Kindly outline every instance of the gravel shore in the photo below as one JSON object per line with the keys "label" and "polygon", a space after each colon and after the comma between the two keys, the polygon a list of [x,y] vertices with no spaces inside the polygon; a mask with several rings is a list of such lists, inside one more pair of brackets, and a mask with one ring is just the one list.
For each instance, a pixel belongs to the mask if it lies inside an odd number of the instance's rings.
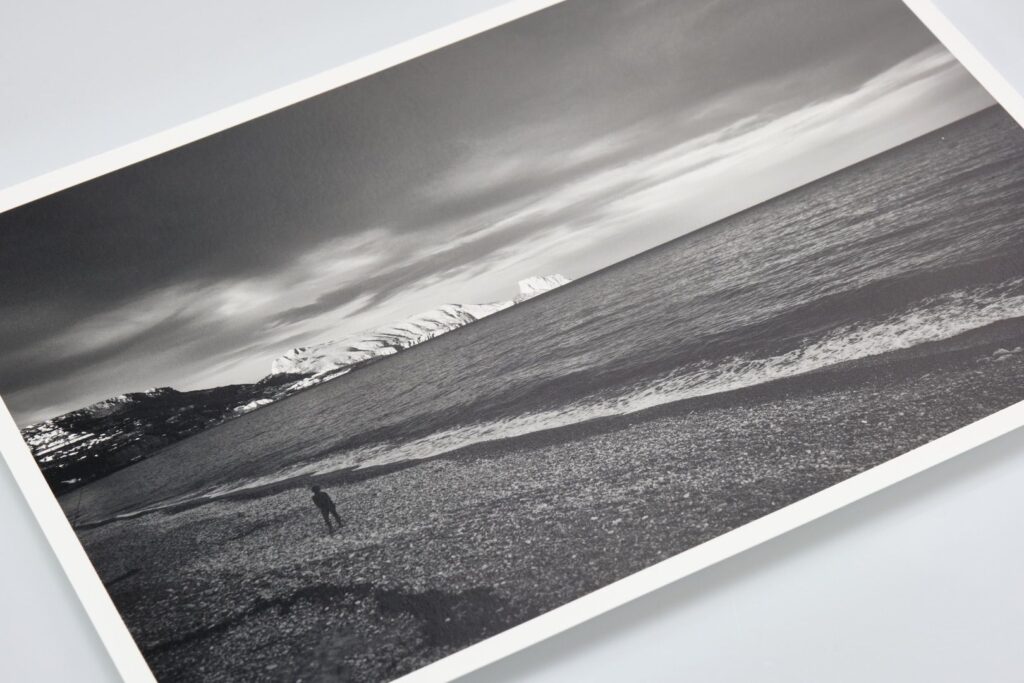
{"label": "gravel shore", "polygon": [[161,680],[388,680],[408,672],[788,504],[1024,398],[1021,324],[1002,324],[953,340],[752,388],[470,448],[445,456],[373,473],[338,473],[318,480],[336,502],[345,526],[330,536],[310,499],[307,481],[281,485],[244,496],[79,529],[83,543],[156,674]]}

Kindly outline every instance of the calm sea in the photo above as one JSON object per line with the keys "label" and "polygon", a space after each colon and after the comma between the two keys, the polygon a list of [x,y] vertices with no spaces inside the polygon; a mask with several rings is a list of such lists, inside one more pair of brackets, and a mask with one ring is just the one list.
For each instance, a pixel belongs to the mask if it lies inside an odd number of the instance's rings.
{"label": "calm sea", "polygon": [[531,301],[172,446],[149,461],[128,469],[146,468],[152,481],[163,482],[149,501],[186,494],[218,492],[341,468],[428,457],[466,445],[761,383],[846,361],[949,338],[1000,320],[1024,316],[1024,133],[1001,109],[993,108]]}

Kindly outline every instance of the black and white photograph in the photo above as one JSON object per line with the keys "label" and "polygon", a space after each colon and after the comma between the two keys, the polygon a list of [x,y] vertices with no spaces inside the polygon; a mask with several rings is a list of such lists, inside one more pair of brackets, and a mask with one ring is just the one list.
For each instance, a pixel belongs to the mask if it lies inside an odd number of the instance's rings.
{"label": "black and white photograph", "polygon": [[567,0],[417,58],[0,214],[0,396],[156,679],[168,681],[388,681],[402,677],[788,506],[1024,400],[1024,131],[900,0]]}

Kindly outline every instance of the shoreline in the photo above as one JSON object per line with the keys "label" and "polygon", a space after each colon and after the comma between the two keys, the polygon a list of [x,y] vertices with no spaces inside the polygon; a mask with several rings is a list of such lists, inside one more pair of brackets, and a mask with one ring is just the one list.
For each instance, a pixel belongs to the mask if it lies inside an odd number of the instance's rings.
{"label": "shoreline", "polygon": [[997,322],[944,340],[929,342],[904,349],[861,358],[745,387],[665,403],[622,415],[597,417],[579,422],[514,436],[474,443],[432,456],[364,467],[353,466],[319,474],[300,475],[236,491],[149,507],[73,525],[76,530],[87,530],[115,522],[152,514],[175,514],[198,507],[223,502],[258,499],[317,484],[323,486],[345,486],[388,475],[435,460],[457,460],[483,458],[499,458],[509,453],[525,449],[538,449],[572,442],[586,436],[605,434],[664,417],[677,417],[702,410],[749,406],[782,397],[821,393],[823,386],[854,386],[872,381],[871,369],[885,366],[890,378],[909,377],[935,366],[947,369],[976,356],[981,348],[1005,345],[1016,348],[1024,338],[1024,317]]}

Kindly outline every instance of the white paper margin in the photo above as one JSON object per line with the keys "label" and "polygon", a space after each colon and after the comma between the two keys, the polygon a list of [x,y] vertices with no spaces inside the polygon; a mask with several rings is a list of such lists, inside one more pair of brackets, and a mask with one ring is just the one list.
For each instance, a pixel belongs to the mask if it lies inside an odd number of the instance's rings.
{"label": "white paper margin", "polygon": [[[1024,425],[1024,400],[853,477],[552,610],[400,678],[405,683],[452,680],[815,519]],[[559,0],[516,0],[323,73],[11,187],[0,190],[0,213],[317,95],[563,1]],[[156,681],[30,452],[6,406],[0,398],[0,451],[121,676],[127,681]],[[1024,98],[930,0],[902,0],[1020,125],[1024,126]]]}

